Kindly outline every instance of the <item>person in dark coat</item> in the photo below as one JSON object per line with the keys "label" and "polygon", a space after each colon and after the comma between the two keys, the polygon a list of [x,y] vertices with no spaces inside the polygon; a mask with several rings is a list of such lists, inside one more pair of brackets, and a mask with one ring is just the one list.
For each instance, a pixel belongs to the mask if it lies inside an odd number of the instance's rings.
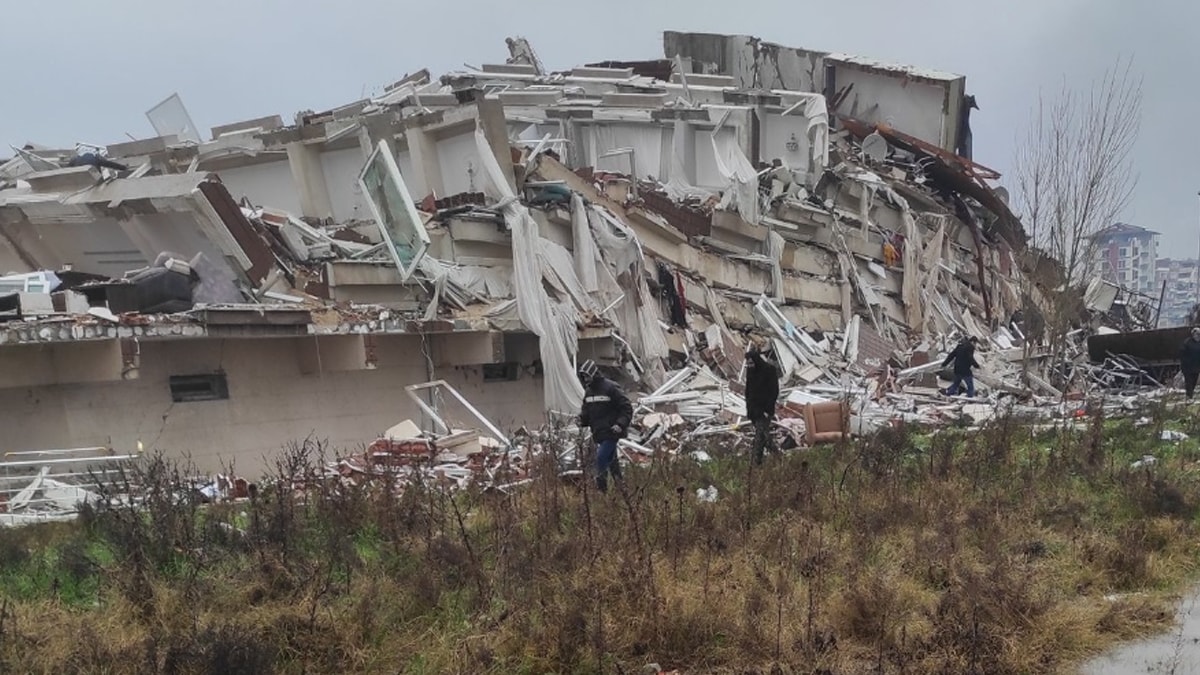
{"label": "person in dark coat", "polygon": [[95,153],[78,154],[70,158],[67,163],[67,167],[91,166],[97,168],[107,168],[116,171],[128,171],[129,167],[101,156]]}
{"label": "person in dark coat", "polygon": [[617,456],[618,441],[626,436],[632,420],[632,404],[620,386],[600,374],[594,361],[588,360],[578,367],[578,376],[585,389],[584,399],[580,415],[580,426],[589,428],[596,445],[597,488],[602,492],[607,491],[607,476],[610,472],[617,481],[621,480],[620,462]]}
{"label": "person in dark coat", "polygon": [[950,353],[943,362],[942,367],[944,368],[954,362],[954,380],[951,386],[944,392],[953,397],[961,392],[965,383],[965,392],[970,399],[975,396],[972,368],[980,368],[974,357],[977,340],[974,336],[959,343]]}
{"label": "person in dark coat", "polygon": [[1182,345],[1180,351],[1180,364],[1183,375],[1186,395],[1189,400],[1193,398],[1198,378],[1200,378],[1200,327],[1192,329],[1191,334]]}
{"label": "person in dark coat", "polygon": [[748,417],[754,425],[755,431],[752,460],[757,464],[762,464],[765,449],[769,449],[773,452],[777,450],[771,431],[771,426],[775,416],[779,390],[779,381],[780,375],[778,367],[761,353],[757,346],[752,345],[746,353],[745,397]]}

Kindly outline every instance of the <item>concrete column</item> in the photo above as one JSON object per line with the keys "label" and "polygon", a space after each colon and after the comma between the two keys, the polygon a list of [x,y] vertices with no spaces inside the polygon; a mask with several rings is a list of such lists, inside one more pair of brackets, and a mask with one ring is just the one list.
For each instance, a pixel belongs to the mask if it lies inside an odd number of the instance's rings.
{"label": "concrete column", "polygon": [[561,159],[569,168],[573,170],[586,165],[587,161],[586,150],[583,146],[583,136],[581,126],[577,120],[569,117],[559,121],[563,132],[563,136],[568,142],[566,146],[566,156]]}
{"label": "concrete column", "polygon": [[677,159],[682,165],[682,175],[676,176],[676,160],[671,161],[669,179],[680,180],[690,185],[696,185],[696,178],[695,133],[691,123],[684,119],[677,119],[674,123],[674,128],[672,136],[673,152]]}
{"label": "concrete column", "polygon": [[403,177],[415,201],[419,201],[432,192],[439,197],[444,197],[445,193],[436,141],[427,130],[419,128],[407,128],[405,133],[411,159],[414,168],[413,175]]}
{"label": "concrete column", "polygon": [[480,98],[476,100],[478,115],[478,124],[482,125],[484,134],[495,155],[508,183],[510,188],[515,192],[516,186],[511,149],[508,138],[507,121],[505,116],[503,104],[497,100]]}
{"label": "concrete column", "polygon": [[321,161],[319,148],[314,145],[308,145],[301,142],[293,142],[285,145],[295,187],[299,190],[302,216],[314,218],[333,218],[333,213],[330,196]]}

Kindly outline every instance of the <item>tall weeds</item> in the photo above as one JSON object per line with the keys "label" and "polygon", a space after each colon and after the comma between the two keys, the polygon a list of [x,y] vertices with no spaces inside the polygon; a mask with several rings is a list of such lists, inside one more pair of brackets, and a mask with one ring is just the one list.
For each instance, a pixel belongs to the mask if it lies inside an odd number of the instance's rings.
{"label": "tall weeds", "polygon": [[[38,544],[31,529],[0,532],[0,556],[10,570],[0,577],[0,666],[18,672],[206,673],[277,672],[638,672],[647,662],[694,672],[901,673],[1050,673],[1108,643],[1169,622],[1162,595],[1111,601],[1108,594],[1171,588],[1191,572],[1200,484],[1190,446],[1146,469],[1130,469],[1130,460],[1164,449],[1156,437],[1168,412],[1160,409],[1143,429],[1093,413],[1084,431],[1034,434],[1023,420],[1001,418],[977,432],[890,428],[869,439],[772,457],[763,470],[718,441],[699,447],[716,459],[701,464],[686,456],[626,471],[625,481],[602,495],[588,477],[559,479],[554,456],[541,455],[533,482],[508,493],[479,486],[452,493],[423,478],[330,479],[321,470],[331,451],[313,438],[286,446],[247,503],[208,505],[183,480],[191,471],[158,455],[131,469],[121,482],[144,497],[132,503],[113,490],[71,526]],[[696,488],[717,487],[716,503],[696,500]],[[63,596],[63,585],[93,590]]]}

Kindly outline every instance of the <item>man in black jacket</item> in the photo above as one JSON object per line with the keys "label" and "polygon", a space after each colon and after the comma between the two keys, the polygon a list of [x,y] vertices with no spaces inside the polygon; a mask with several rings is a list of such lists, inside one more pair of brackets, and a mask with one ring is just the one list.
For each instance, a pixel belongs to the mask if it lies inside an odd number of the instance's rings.
{"label": "man in black jacket", "polygon": [[954,362],[954,380],[950,388],[945,391],[947,395],[954,396],[961,392],[964,384],[967,396],[972,399],[975,395],[972,368],[980,368],[974,357],[977,340],[974,336],[959,343],[950,353],[942,364],[943,368]]}
{"label": "man in black jacket", "polygon": [[607,475],[610,471],[616,480],[621,481],[621,471],[617,451],[618,441],[625,437],[632,420],[632,404],[619,385],[603,377],[593,361],[587,360],[578,367],[578,376],[585,389],[584,400],[580,416],[580,425],[591,429],[593,440],[597,443],[596,461],[597,477],[597,488],[602,492],[607,491]]}
{"label": "man in black jacket", "polygon": [[1190,336],[1183,344],[1180,350],[1180,364],[1184,379],[1186,396],[1189,400],[1193,397],[1198,378],[1200,378],[1200,328],[1193,328]]}
{"label": "man in black jacket", "polygon": [[774,420],[779,392],[779,370],[776,365],[762,355],[757,346],[752,345],[746,353],[745,397],[746,401],[747,416],[755,426],[755,438],[753,448],[753,461],[757,464],[762,464],[764,452],[768,448],[773,452],[777,450],[771,431],[771,425]]}

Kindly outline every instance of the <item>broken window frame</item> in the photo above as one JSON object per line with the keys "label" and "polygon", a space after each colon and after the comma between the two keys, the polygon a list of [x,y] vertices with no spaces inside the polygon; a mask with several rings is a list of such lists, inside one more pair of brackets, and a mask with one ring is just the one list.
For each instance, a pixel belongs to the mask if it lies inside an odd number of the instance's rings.
{"label": "broken window frame", "polygon": [[[357,184],[378,226],[387,248],[400,273],[401,281],[409,281],[430,246],[430,239],[401,174],[397,163],[386,140],[381,140],[360,171]],[[378,185],[385,202],[398,198],[399,203],[394,205],[376,203],[377,192],[368,186],[368,178],[372,178],[371,184]]]}
{"label": "broken window frame", "polygon": [[405,386],[405,392],[426,415],[446,434],[452,433],[452,429],[439,413],[423,400],[417,393],[427,390],[443,389],[447,392],[456,400],[490,432],[505,447],[512,447],[511,441],[499,429],[452,386],[443,380],[438,380],[425,383]]}

